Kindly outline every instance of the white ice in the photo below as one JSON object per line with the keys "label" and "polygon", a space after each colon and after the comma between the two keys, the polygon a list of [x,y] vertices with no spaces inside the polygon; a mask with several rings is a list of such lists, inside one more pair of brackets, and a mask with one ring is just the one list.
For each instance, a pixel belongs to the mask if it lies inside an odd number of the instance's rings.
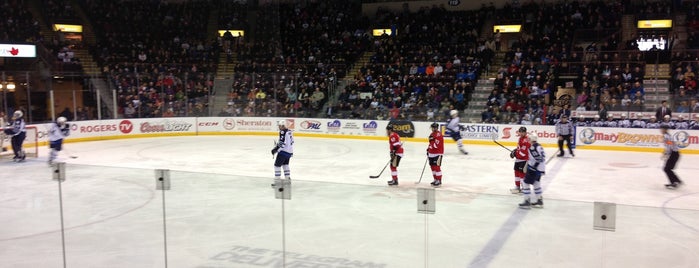
{"label": "white ice", "polygon": [[[282,201],[274,198],[272,156],[273,136],[200,136],[130,139],[66,144],[58,160],[66,162],[66,181],[60,184],[63,207],[67,267],[165,267],[164,222],[166,218],[168,267],[281,267],[283,255],[288,267],[699,267],[699,183],[696,179],[698,155],[682,155],[676,171],[685,184],[677,190],[664,189],[665,178],[659,153],[650,153],[577,150],[575,158],[551,158],[543,181],[545,208],[527,211],[516,208],[522,197],[508,193],[513,184],[513,162],[506,151],[498,146],[466,145],[470,155],[461,155],[454,144],[448,144],[443,162],[444,186],[436,190],[436,214],[418,214],[416,188],[429,188],[432,177],[428,166],[420,184],[415,184],[424,168],[426,143],[405,142],[406,153],[399,167],[400,187],[386,187],[390,172],[386,170],[380,179],[369,180],[388,162],[388,142],[384,141],[295,137],[295,152],[291,162],[292,200]],[[47,164],[48,149],[42,148],[39,157],[18,164],[5,159],[0,164],[4,174],[0,180],[0,267],[63,267],[59,186]],[[593,205],[595,201],[617,203],[615,232],[593,230]],[[156,191],[154,169],[171,169],[172,191]],[[545,149],[549,157],[556,153],[554,148]]]}

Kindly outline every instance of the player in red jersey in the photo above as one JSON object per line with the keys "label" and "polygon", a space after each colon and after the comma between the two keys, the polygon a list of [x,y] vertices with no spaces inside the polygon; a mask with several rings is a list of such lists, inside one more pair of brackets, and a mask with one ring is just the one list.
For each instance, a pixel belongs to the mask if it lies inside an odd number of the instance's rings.
{"label": "player in red jersey", "polygon": [[519,137],[517,148],[510,153],[510,157],[515,159],[514,169],[515,179],[515,183],[516,187],[510,190],[512,194],[518,194],[522,193],[521,186],[523,180],[525,176],[525,171],[524,169],[529,158],[529,149],[531,145],[527,136],[527,131],[526,127],[520,127],[517,132],[517,136]]}
{"label": "player in red jersey", "polygon": [[444,151],[444,141],[443,136],[439,128],[439,124],[433,122],[430,127],[432,131],[429,137],[429,145],[427,149],[427,155],[430,166],[434,180],[431,184],[433,187],[437,187],[441,186],[442,182],[442,177],[441,164],[442,158]]}
{"label": "player in red jersey", "polygon": [[397,168],[401,159],[403,155],[403,149],[399,134],[393,130],[393,125],[389,124],[386,128],[389,139],[390,156],[391,158],[390,165],[392,180],[387,182],[389,186],[398,186],[398,175]]}

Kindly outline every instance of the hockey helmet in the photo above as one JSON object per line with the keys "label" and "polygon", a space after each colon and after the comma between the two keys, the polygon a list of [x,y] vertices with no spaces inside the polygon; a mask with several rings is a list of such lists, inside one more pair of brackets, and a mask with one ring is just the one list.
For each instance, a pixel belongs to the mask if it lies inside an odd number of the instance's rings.
{"label": "hockey helmet", "polygon": [[62,117],[58,117],[56,121],[58,124],[63,125],[67,122],[67,119],[65,117],[61,116]]}
{"label": "hockey helmet", "polygon": [[525,133],[527,132],[527,128],[523,126],[519,128],[517,132],[521,132]]}
{"label": "hockey helmet", "polygon": [[20,110],[16,110],[13,115],[14,118],[19,118],[23,117],[23,112]]}
{"label": "hockey helmet", "polygon": [[452,117],[456,117],[458,115],[458,111],[456,110],[451,110],[450,112],[450,116]]}
{"label": "hockey helmet", "polygon": [[279,120],[277,123],[278,126],[281,126],[286,127],[286,120]]}
{"label": "hockey helmet", "polygon": [[643,117],[643,113],[637,113],[636,116],[637,114],[637,118],[642,118]]}
{"label": "hockey helmet", "polygon": [[531,142],[537,142],[538,140],[538,138],[536,134],[531,134],[533,135],[529,135],[528,137]]}
{"label": "hockey helmet", "polygon": [[665,114],[664,119],[670,119],[671,118],[670,115],[666,115]]}
{"label": "hockey helmet", "polygon": [[435,122],[433,122],[430,126],[430,128],[435,129],[439,128],[439,124]]}
{"label": "hockey helmet", "polygon": [[393,125],[391,124],[390,124],[386,126],[386,130],[388,130],[393,131],[394,129]]}

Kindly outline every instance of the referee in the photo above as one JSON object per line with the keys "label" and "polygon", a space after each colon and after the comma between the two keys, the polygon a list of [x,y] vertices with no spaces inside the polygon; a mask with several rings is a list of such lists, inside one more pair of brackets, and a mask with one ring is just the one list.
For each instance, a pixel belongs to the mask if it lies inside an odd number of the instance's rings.
{"label": "referee", "polygon": [[662,159],[666,160],[663,170],[666,174],[670,182],[671,183],[664,185],[669,189],[676,189],[683,183],[673,171],[678,160],[680,156],[678,146],[671,136],[668,131],[669,127],[667,124],[662,124],[660,128],[661,133],[663,136],[663,141],[665,148]]}
{"label": "referee", "polygon": [[559,122],[556,123],[555,128],[558,138],[558,142],[559,152],[558,157],[563,157],[564,155],[563,145],[564,141],[567,143],[567,147],[569,151],[571,156],[573,157],[575,156],[571,145],[574,129],[572,123],[568,121],[567,115],[561,115]]}

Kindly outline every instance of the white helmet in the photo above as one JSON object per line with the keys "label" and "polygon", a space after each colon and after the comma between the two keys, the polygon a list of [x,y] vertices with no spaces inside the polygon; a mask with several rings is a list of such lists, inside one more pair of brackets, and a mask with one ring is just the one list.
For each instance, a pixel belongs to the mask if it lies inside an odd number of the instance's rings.
{"label": "white helmet", "polygon": [[59,125],[64,125],[67,121],[67,119],[65,117],[61,116],[62,117],[58,117],[56,121]]}
{"label": "white helmet", "polygon": [[536,134],[533,134],[528,136],[530,141],[533,142],[537,142],[538,140],[538,138]]}
{"label": "white helmet", "polygon": [[23,117],[23,112],[20,110],[16,110],[13,115],[14,118],[19,118]]}
{"label": "white helmet", "polygon": [[643,117],[643,113],[638,113],[637,116],[638,118],[642,118]]}
{"label": "white helmet", "polygon": [[458,111],[456,110],[451,110],[450,112],[450,116],[454,117],[458,115]]}
{"label": "white helmet", "polygon": [[286,127],[286,120],[279,120],[277,123],[278,126],[281,126]]}

